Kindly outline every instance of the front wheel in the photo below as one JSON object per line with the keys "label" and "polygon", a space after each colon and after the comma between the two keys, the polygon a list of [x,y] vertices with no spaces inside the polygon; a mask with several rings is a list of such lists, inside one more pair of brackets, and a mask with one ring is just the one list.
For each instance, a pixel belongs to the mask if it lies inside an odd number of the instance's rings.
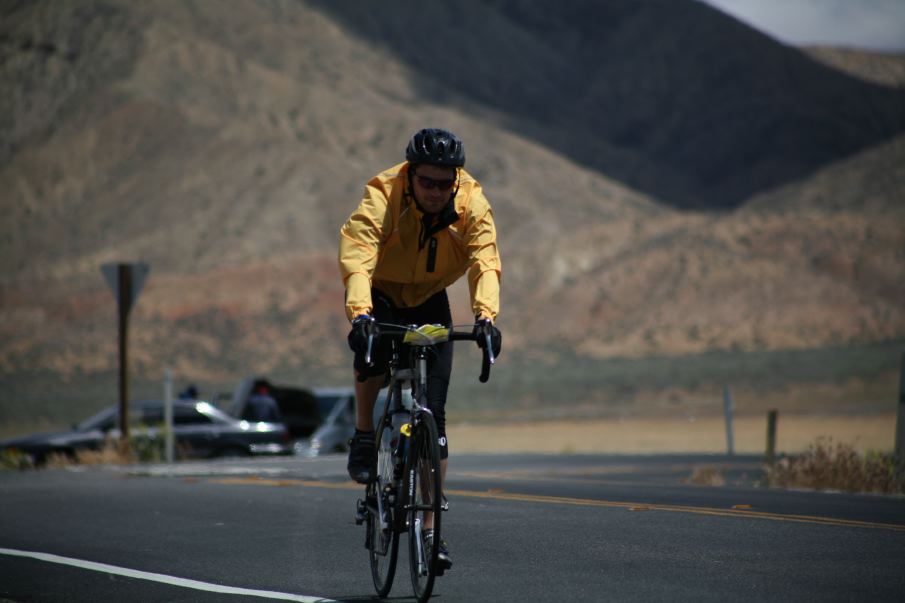
{"label": "front wheel", "polygon": [[387,421],[381,420],[376,433],[376,439],[378,450],[377,475],[375,481],[368,486],[367,541],[373,582],[379,597],[388,596],[392,586],[396,568],[399,542],[399,534],[394,525],[394,515],[392,507],[395,503],[395,492],[393,482],[393,458],[391,442],[391,427]]}
{"label": "front wheel", "polygon": [[410,443],[411,449],[406,462],[406,486],[408,496],[406,510],[409,535],[409,548],[410,570],[414,592],[419,602],[423,603],[430,597],[436,575],[438,554],[438,546],[431,546],[425,537],[426,530],[433,530],[432,543],[439,543],[441,534],[441,480],[440,457],[437,430],[433,417],[429,413],[424,413],[414,431]]}

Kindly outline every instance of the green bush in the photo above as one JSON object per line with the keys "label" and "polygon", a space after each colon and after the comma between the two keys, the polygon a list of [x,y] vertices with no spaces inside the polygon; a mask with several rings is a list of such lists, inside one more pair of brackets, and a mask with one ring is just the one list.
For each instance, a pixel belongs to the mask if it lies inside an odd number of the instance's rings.
{"label": "green bush", "polygon": [[148,428],[134,428],[130,434],[130,450],[132,458],[137,462],[146,463],[157,463],[162,461],[165,456],[165,445],[164,436],[165,430],[162,425],[159,428],[159,437],[155,438],[149,437]]}
{"label": "green bush", "polygon": [[15,470],[29,469],[33,468],[33,464],[29,456],[17,450],[10,449],[0,451],[0,469]]}

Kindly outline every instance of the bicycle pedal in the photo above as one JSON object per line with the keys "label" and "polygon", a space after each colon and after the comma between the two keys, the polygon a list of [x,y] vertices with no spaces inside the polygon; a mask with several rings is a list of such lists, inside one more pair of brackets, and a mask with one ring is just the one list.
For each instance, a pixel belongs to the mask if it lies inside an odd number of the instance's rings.
{"label": "bicycle pedal", "polygon": [[367,511],[364,502],[360,498],[357,502],[355,521],[356,525],[362,525],[366,519],[366,515]]}

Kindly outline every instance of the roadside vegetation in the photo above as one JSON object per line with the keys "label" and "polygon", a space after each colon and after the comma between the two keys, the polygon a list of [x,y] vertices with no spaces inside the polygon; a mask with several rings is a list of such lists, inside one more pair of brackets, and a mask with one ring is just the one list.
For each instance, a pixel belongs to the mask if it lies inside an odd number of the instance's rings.
{"label": "roadside vegetation", "polygon": [[881,343],[796,350],[753,351],[730,350],[689,355],[597,359],[576,355],[567,349],[551,349],[549,358],[532,360],[518,350],[505,351],[488,384],[477,383],[478,357],[465,350],[456,356],[456,375],[450,388],[450,404],[447,411],[452,421],[507,414],[513,411],[539,419],[569,416],[592,417],[722,413],[722,387],[729,385],[735,395],[736,411],[753,413],[779,407],[781,413],[857,414],[882,412],[894,406],[903,344],[902,340]]}
{"label": "roadside vegetation", "polygon": [[[820,437],[803,452],[799,454],[783,456],[772,467],[765,465],[762,476],[751,481],[751,475],[735,485],[748,485],[759,484],[773,488],[798,489],[860,493],[905,494],[905,457],[897,457],[893,452],[859,452],[850,444],[835,441],[829,437]],[[715,466],[701,466],[694,469],[684,483],[714,487],[725,486],[728,482],[722,471]]]}
{"label": "roadside vegetation", "polygon": [[801,454],[782,458],[766,471],[766,484],[771,487],[874,493],[892,493],[905,494],[905,459],[892,453],[870,452],[860,454],[851,445],[834,441],[830,438],[820,438]]}
{"label": "roadside vegetation", "polygon": [[[753,413],[776,407],[783,413],[877,413],[894,407],[903,343],[902,339],[889,342],[802,350],[750,351],[725,351],[675,357],[660,356],[596,359],[580,356],[564,349],[551,349],[549,359],[530,358],[516,349],[506,349],[487,384],[478,383],[480,355],[464,346],[457,353],[448,409],[449,421],[501,418],[507,420],[514,413],[534,419],[607,416],[722,413],[722,387],[730,385],[736,397],[736,411]],[[117,374],[113,370],[99,373],[76,373],[65,380],[51,372],[25,372],[4,376],[4,386],[11,404],[0,400],[0,438],[63,428],[117,402]],[[273,381],[299,387],[349,386],[345,362],[331,370],[303,365],[267,374]],[[129,383],[133,400],[160,399],[163,384],[137,371]],[[195,383],[216,405],[216,393],[231,393],[243,373],[236,370],[234,380]]]}
{"label": "roadside vegetation", "polygon": [[[142,428],[135,428],[135,435],[130,436],[128,448],[122,446],[118,439],[108,438],[98,450],[88,449],[76,450],[69,454],[55,452],[48,455],[43,464],[37,466],[29,455],[14,449],[0,451],[0,470],[23,470],[39,468],[58,468],[79,465],[123,465],[137,463],[156,463],[163,462],[165,455],[163,438],[149,438]],[[177,443],[175,453],[177,459],[186,451]],[[164,426],[160,426],[161,434]]]}

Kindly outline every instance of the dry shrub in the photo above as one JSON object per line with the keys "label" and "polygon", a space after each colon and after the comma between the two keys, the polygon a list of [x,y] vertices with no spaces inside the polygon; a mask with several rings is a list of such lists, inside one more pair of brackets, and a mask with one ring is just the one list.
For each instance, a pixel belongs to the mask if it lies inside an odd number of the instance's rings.
{"label": "dry shrub", "polygon": [[102,447],[97,450],[86,449],[77,451],[75,457],[75,462],[82,465],[123,465],[131,463],[133,460],[132,456],[124,450],[118,441],[111,439],[107,439]]}
{"label": "dry shrub", "polygon": [[44,464],[45,468],[64,468],[79,465],[121,465],[130,463],[130,456],[122,452],[116,442],[108,441],[98,450],[88,449],[77,450],[71,454],[56,452],[48,454]]}
{"label": "dry shrub", "polygon": [[891,453],[869,452],[861,456],[851,445],[835,442],[831,438],[821,437],[800,455],[782,458],[771,468],[767,468],[766,477],[769,486],[787,488],[791,487],[852,492],[905,493],[905,462]]}
{"label": "dry shrub", "polygon": [[[145,462],[160,462],[163,457],[163,443],[140,436],[132,437],[128,449],[122,446],[119,440],[107,437],[99,449],[80,449],[73,451],[48,453],[40,467],[51,468],[65,468],[80,465],[122,465]],[[35,469],[35,465],[26,454],[14,451],[3,451],[0,455],[0,469]],[[188,447],[183,443],[177,443],[176,450],[177,456],[188,456]]]}
{"label": "dry shrub", "polygon": [[47,455],[44,460],[43,467],[48,468],[62,468],[71,466],[75,464],[75,459],[71,456],[62,452],[52,452]]}
{"label": "dry shrub", "polygon": [[[86,465],[122,465],[134,463],[161,462],[164,457],[164,439],[152,439],[147,437],[145,433],[139,430],[135,435],[130,437],[128,449],[118,440],[108,438],[99,450],[86,449],[77,451],[75,455],[75,463]],[[177,456],[185,450],[185,445],[177,442],[176,451]]]}
{"label": "dry shrub", "polygon": [[725,480],[720,470],[715,467],[707,466],[705,467],[695,467],[691,476],[685,482],[697,485],[714,486],[721,486],[725,485]]}

